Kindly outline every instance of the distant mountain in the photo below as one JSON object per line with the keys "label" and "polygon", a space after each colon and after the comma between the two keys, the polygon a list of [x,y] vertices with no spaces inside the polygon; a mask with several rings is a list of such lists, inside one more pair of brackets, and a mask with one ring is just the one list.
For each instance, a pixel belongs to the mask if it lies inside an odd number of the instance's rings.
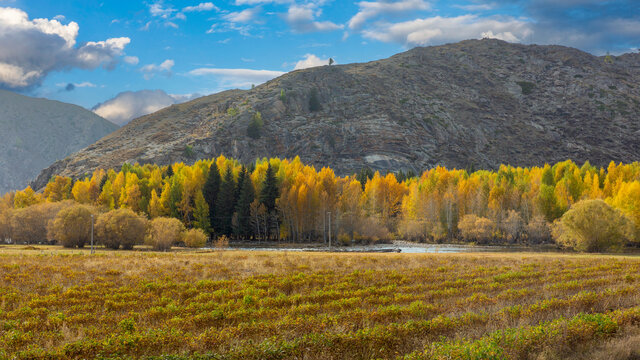
{"label": "distant mountain", "polygon": [[56,101],[28,97],[0,89],[0,193],[25,188],[33,178],[54,161],[62,159],[76,151],[81,149],[110,133],[116,130],[118,126],[81,107]]}
{"label": "distant mountain", "polygon": [[41,188],[52,174],[76,176],[100,167],[117,168],[125,162],[168,164],[177,161],[189,162],[222,154],[249,162],[264,156],[292,157],[299,155],[305,163],[331,167],[341,174],[353,173],[365,166],[378,170],[412,169],[418,171],[440,165],[459,168],[494,169],[502,163],[526,166],[571,159],[605,166],[612,161],[640,161],[640,54],[599,57],[568,47],[511,44],[503,41],[484,39],[410,50],[387,59],[367,63],[319,67],[293,71],[248,91],[236,90],[223,92],[171,107],[137,119],[82,151],[54,164],[42,173],[34,185]]}

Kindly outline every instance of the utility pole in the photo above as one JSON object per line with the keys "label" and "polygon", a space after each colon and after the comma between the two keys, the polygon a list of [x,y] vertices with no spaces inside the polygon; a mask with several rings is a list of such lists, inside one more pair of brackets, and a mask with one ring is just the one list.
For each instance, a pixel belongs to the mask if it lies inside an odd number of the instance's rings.
{"label": "utility pole", "polygon": [[331,213],[329,210],[328,215],[329,218],[328,221],[329,229],[328,227],[329,237],[329,250],[331,250],[331,244],[332,246],[331,237]]}
{"label": "utility pole", "polygon": [[94,254],[94,216],[92,213],[91,218],[91,254]]}

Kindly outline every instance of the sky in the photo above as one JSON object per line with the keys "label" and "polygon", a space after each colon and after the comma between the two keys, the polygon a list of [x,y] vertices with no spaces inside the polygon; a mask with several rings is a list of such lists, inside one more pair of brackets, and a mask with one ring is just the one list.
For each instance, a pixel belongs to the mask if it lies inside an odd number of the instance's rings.
{"label": "sky", "polygon": [[634,51],[640,46],[640,0],[454,0],[377,0],[357,1],[335,0],[248,0],[182,1],[0,0],[0,88],[31,96],[42,97],[80,105],[118,124],[175,103],[232,88],[250,88],[291,70],[327,64],[330,57],[340,64],[378,60],[417,46],[427,46],[488,37],[517,43],[556,44],[575,47],[596,55],[617,54]]}

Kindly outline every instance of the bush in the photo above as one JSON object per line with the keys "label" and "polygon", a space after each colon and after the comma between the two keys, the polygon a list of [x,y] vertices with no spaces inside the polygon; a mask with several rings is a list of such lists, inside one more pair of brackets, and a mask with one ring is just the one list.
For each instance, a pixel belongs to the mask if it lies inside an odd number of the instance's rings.
{"label": "bush", "polygon": [[520,239],[524,226],[524,222],[518,212],[514,210],[509,210],[507,216],[501,223],[500,227],[506,239],[511,242],[514,242]]}
{"label": "bush", "polygon": [[181,235],[184,230],[184,225],[179,220],[174,218],[159,217],[152,220],[149,227],[149,231],[145,242],[156,250],[163,251],[170,249],[172,245],[179,241],[180,241]]}
{"label": "bush", "polygon": [[264,123],[260,112],[256,112],[253,116],[252,119],[247,128],[247,136],[251,137],[253,139],[259,139],[261,136],[261,130]]}
{"label": "bush", "polygon": [[489,243],[493,238],[496,231],[496,226],[494,222],[488,218],[478,217],[472,214],[468,214],[463,217],[458,224],[458,228],[463,239],[470,242],[474,241],[480,243]]}
{"label": "bush", "polygon": [[131,249],[137,244],[141,244],[143,242],[148,221],[145,217],[137,214],[131,210],[125,209],[112,210],[99,216],[95,226],[97,240],[106,247],[117,250],[121,247],[126,250]]}
{"label": "bush", "polygon": [[535,84],[530,82],[522,81],[516,83],[521,87],[521,91],[523,95],[528,95],[532,93],[535,87]]}
{"label": "bush", "polygon": [[192,248],[201,248],[205,246],[207,241],[207,235],[200,229],[191,229],[184,232],[182,236],[182,239],[186,246]]}
{"label": "bush", "polygon": [[227,248],[229,245],[229,240],[227,236],[226,235],[222,235],[216,240],[214,245],[216,249],[221,250]]}
{"label": "bush", "polygon": [[309,111],[312,112],[316,112],[322,110],[322,108],[318,95],[318,90],[314,88],[310,91],[309,100]]}
{"label": "bush", "polygon": [[0,242],[4,242],[7,239],[11,239],[11,223],[12,209],[8,207],[3,207],[0,204]]}
{"label": "bush", "polygon": [[96,213],[95,209],[89,206],[83,205],[73,205],[58,212],[55,218],[48,225],[48,235],[49,239],[54,239],[60,242],[64,247],[71,248],[75,247],[82,248],[91,239],[92,225],[92,215]]}
{"label": "bush", "polygon": [[12,211],[10,224],[11,226],[11,233],[13,241],[17,243],[34,244],[48,241],[47,232],[48,223],[55,218],[59,211],[73,205],[74,201],[62,201],[64,202],[46,203],[41,203]]}
{"label": "bush", "polygon": [[537,244],[551,241],[551,232],[549,224],[543,216],[537,216],[532,218],[526,226],[525,231],[527,235],[528,242],[533,244]]}
{"label": "bush", "polygon": [[558,220],[553,225],[553,239],[559,244],[565,247],[584,252],[593,252],[617,249],[633,240],[634,226],[633,222],[619,210],[613,208],[603,201],[598,199],[581,201],[575,204]]}

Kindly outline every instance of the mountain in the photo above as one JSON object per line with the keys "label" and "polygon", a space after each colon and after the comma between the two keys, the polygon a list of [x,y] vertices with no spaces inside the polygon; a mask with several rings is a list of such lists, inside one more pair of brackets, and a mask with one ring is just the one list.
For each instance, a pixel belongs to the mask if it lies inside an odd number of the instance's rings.
{"label": "mountain", "polygon": [[[222,154],[248,162],[263,156],[293,157],[299,155],[304,162],[318,166],[330,166],[341,174],[353,173],[365,166],[378,170],[412,169],[418,171],[440,165],[459,168],[494,169],[503,163],[522,166],[537,165],[569,159],[605,166],[612,161],[640,161],[640,54],[599,57],[568,47],[512,44],[497,40],[483,39],[432,47],[416,48],[386,59],[367,63],[318,67],[294,71],[252,89],[227,91],[168,108],[137,119],[82,151],[52,165],[41,174],[34,185],[41,188],[53,174],[76,176],[98,168],[117,168],[124,162],[168,164],[177,161],[189,162]],[[248,127],[253,122],[252,133],[258,140],[248,136]]]}
{"label": "mountain", "polygon": [[56,101],[28,97],[0,89],[0,194],[12,190],[22,189],[46,167],[56,160],[62,159],[76,151],[81,149],[110,133],[116,130],[118,126],[81,107]]}

